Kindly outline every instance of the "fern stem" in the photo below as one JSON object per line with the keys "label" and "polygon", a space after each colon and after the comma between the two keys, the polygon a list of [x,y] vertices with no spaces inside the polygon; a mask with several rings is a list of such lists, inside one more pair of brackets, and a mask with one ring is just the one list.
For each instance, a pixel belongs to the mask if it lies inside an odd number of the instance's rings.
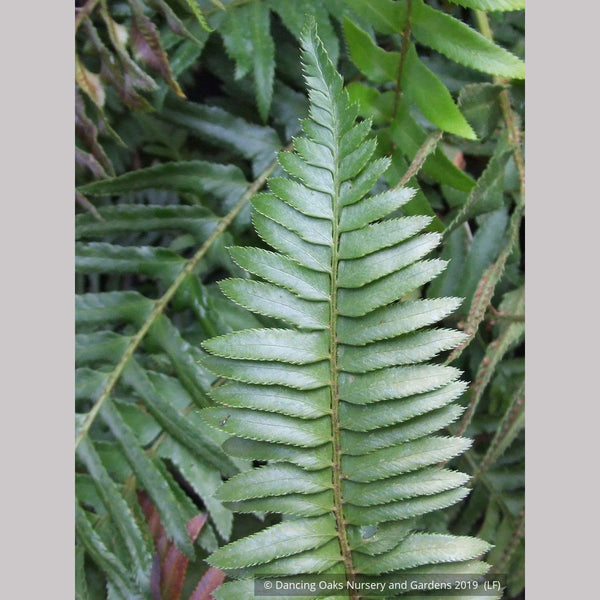
{"label": "fern stem", "polygon": [[76,201],[98,221],[104,221],[104,219],[98,212],[95,206],[81,193],[76,191],[75,193]]}
{"label": "fern stem", "polygon": [[514,328],[520,328],[521,326],[514,324],[510,324],[506,328],[495,340],[488,345],[486,352],[481,362],[474,382],[471,387],[471,399],[465,412],[459,424],[456,429],[456,435],[463,435],[465,431],[470,424],[481,398],[495,371],[496,367],[510,347],[519,337],[519,332]]}
{"label": "fern stem", "polygon": [[524,528],[525,508],[523,507],[519,514],[518,520],[516,524],[510,541],[506,547],[499,561],[494,566],[491,571],[493,573],[503,573],[508,565],[524,534]]}
{"label": "fern stem", "polygon": [[401,80],[407,53],[410,45],[411,27],[411,18],[412,0],[408,0],[407,5],[407,18],[402,41],[400,58],[396,80],[396,85],[392,117],[392,121],[394,121],[396,117],[402,92],[401,84]]}
{"label": "fern stem", "polygon": [[[525,188],[525,172],[521,130],[518,126],[515,113],[512,108],[508,89],[504,88],[500,93],[499,97],[499,101],[504,121],[508,131],[509,139],[514,148],[513,152],[517,169],[519,174],[521,202],[524,202]],[[493,33],[491,29],[488,17],[486,11],[475,10],[475,15],[479,29],[483,36],[493,42]],[[505,78],[495,76],[493,79],[494,83],[501,85],[506,86],[509,80]]]}
{"label": "fern stem", "polygon": [[408,181],[420,171],[425,161],[432,152],[434,152],[443,135],[444,134],[440,129],[429,134],[419,148],[409,166],[407,170],[398,183],[394,188],[395,189],[402,187],[408,183]]}
{"label": "fern stem", "polygon": [[[339,409],[340,400],[339,385],[339,368],[337,362],[338,349],[337,328],[338,313],[337,304],[337,288],[339,234],[339,217],[338,202],[340,187],[336,171],[334,175],[335,187],[335,198],[333,202],[332,238],[333,242],[332,251],[330,286],[330,349],[331,398],[332,444],[332,480],[334,500],[334,514],[336,522],[336,528],[345,569],[347,581],[353,584],[356,576],[346,530],[347,525],[344,516],[342,490],[342,459],[341,436]],[[350,595],[351,600],[359,600],[360,596],[352,591]],[[335,162],[337,166],[339,160],[336,155]]]}
{"label": "fern stem", "polygon": [[84,6],[76,9],[75,26],[75,32],[84,20],[89,17],[99,2],[101,0],[88,0]]}
{"label": "fern stem", "polygon": [[[502,495],[498,493],[496,489],[485,474],[481,474],[476,481],[472,479],[467,484],[468,487],[474,488],[477,483],[481,483],[487,490],[490,499],[498,505],[509,523],[514,524],[514,517],[504,499]],[[463,456],[463,457],[469,465],[471,472],[476,473],[479,469],[479,464],[472,454],[473,450],[469,449]]]}
{"label": "fern stem", "polygon": [[508,240],[496,260],[484,273],[480,280],[474,295],[464,328],[467,338],[449,355],[444,364],[450,364],[459,357],[475,336],[481,323],[484,319],[491,302],[496,286],[502,275],[507,261],[519,240],[519,230],[524,211],[524,205],[521,199],[516,206],[511,216],[508,228]]}
{"label": "fern stem", "polygon": [[502,321],[515,322],[524,322],[525,317],[524,314],[513,314],[501,312],[497,311],[493,306],[490,306],[491,318],[490,316],[489,321],[490,325],[494,325],[498,320]]}
{"label": "fern stem", "polygon": [[88,413],[76,437],[75,444],[75,450],[81,441],[88,433],[100,410],[115,386],[129,361],[158,317],[162,314],[173,297],[188,276],[192,274],[199,261],[203,258],[212,245],[230,225],[248,201],[265,184],[267,179],[277,167],[278,163],[275,159],[248,188],[241,198],[231,211],[220,220],[216,228],[192,258],[187,261],[182,270],[161,298],[155,301],[154,308],[136,334],[132,337],[119,362],[111,373],[100,395],[92,408]]}
{"label": "fern stem", "polygon": [[472,478],[473,481],[482,476],[494,463],[501,454],[497,451],[502,445],[512,426],[515,422],[522,412],[525,399],[525,389],[523,383],[514,395],[507,411],[501,422],[499,427],[484,457],[481,462],[478,470]]}

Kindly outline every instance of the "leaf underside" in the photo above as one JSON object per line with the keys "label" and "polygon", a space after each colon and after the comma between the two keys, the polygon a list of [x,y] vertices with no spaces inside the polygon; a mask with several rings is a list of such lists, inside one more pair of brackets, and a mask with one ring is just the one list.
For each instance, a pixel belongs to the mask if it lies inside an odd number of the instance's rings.
{"label": "leaf underside", "polygon": [[302,40],[304,73],[311,105],[309,117],[301,123],[304,136],[295,140],[295,152],[280,153],[279,162],[290,177],[270,180],[270,192],[253,198],[253,221],[258,234],[274,251],[237,247],[230,250],[235,262],[262,280],[232,279],[221,282],[222,291],[234,302],[256,313],[280,320],[281,327],[243,330],[210,339],[202,345],[211,355],[203,365],[227,382],[214,388],[211,396],[221,406],[201,411],[208,424],[232,436],[223,447],[235,456],[269,461],[267,465],[233,476],[219,489],[219,498],[239,512],[276,512],[294,517],[221,548],[207,560],[240,580],[260,574],[342,573],[351,578],[400,572],[425,565],[471,561],[488,551],[490,545],[476,538],[414,532],[412,518],[453,505],[467,495],[465,475],[436,466],[464,452],[470,445],[469,439],[433,435],[460,416],[462,409],[451,404],[465,390],[458,369],[425,362],[462,342],[462,333],[429,327],[458,307],[457,298],[402,301],[405,296],[431,281],[445,266],[445,262],[425,258],[439,242],[438,234],[420,233],[428,221],[416,216],[397,217],[397,210],[412,198],[413,191],[401,188],[367,196],[389,165],[388,159],[371,160],[376,145],[365,139],[369,129],[356,123],[357,112],[313,27],[306,30]]}

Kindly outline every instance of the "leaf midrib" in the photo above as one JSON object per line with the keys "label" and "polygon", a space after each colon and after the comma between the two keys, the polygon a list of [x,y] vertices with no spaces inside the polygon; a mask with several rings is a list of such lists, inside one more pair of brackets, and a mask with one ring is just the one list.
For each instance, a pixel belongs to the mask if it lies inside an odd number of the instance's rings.
{"label": "leaf midrib", "polygon": [[[330,282],[330,346],[331,396],[332,444],[332,478],[334,502],[334,515],[336,522],[336,528],[347,579],[350,583],[355,581],[355,572],[351,551],[347,536],[343,507],[342,488],[342,461],[341,432],[339,412],[340,395],[338,378],[339,370],[337,359],[338,353],[338,344],[336,327],[338,318],[337,301],[338,250],[339,244],[339,200],[340,196],[339,165],[340,160],[339,139],[336,139],[333,151],[334,173],[333,171],[334,194],[332,198],[332,248]],[[359,596],[351,593],[352,600],[358,600]],[[336,130],[340,130],[336,121]],[[335,122],[337,115],[332,115]]]}

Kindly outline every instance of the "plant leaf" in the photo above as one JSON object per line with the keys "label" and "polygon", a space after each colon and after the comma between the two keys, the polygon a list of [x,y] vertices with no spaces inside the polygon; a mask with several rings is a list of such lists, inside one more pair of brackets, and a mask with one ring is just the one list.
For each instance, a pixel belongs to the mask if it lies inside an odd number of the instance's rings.
{"label": "plant leaf", "polygon": [[133,17],[131,31],[131,43],[137,58],[159,73],[179,97],[185,98],[185,95],[181,88],[174,78],[167,55],[162,46],[159,33],[155,24],[144,14],[142,6],[138,0],[129,0],[133,13]]}
{"label": "plant leaf", "polygon": [[[353,552],[350,540],[357,546],[356,527],[378,528],[380,523],[401,521],[450,506],[468,495],[465,476],[435,467],[470,448],[470,439],[432,435],[458,418],[464,409],[450,404],[466,388],[457,369],[424,362],[439,352],[455,347],[465,336],[457,331],[421,329],[455,309],[457,299],[402,302],[403,297],[435,277],[446,266],[444,261],[421,259],[441,241],[438,233],[419,234],[431,218],[384,219],[409,201],[414,192],[400,187],[367,196],[390,163],[385,159],[373,159],[375,143],[365,139],[369,127],[355,124],[357,112],[312,26],[303,34],[303,62],[311,105],[309,118],[301,123],[305,137],[294,140],[294,152],[280,152],[279,161],[291,179],[275,178],[269,183],[273,193],[255,196],[253,222],[259,236],[277,251],[233,248],[233,258],[269,283],[239,278],[220,281],[221,289],[230,299],[256,313],[285,321],[293,328],[248,328],[202,342],[209,355],[202,364],[217,376],[231,381],[214,385],[211,397],[221,406],[202,410],[203,417],[214,429],[232,435],[223,446],[230,454],[269,462],[227,480],[218,494],[236,512],[277,512],[296,517],[220,548],[207,561],[238,576],[318,573],[343,568],[348,578],[435,563],[472,560],[490,547],[481,540],[430,535],[409,536],[410,527],[402,527],[399,538],[386,537],[368,553]],[[370,497],[361,502],[360,486],[368,483]],[[244,586],[223,587],[222,598]]]}
{"label": "plant leaf", "polygon": [[156,506],[166,530],[177,545],[188,557],[194,557],[194,551],[187,535],[185,519],[178,504],[160,472],[151,459],[147,457],[139,445],[133,433],[125,423],[115,407],[109,401],[102,406],[101,416],[117,439],[128,461]]}
{"label": "plant leaf", "polygon": [[190,596],[189,600],[212,600],[213,594],[222,584],[225,578],[225,573],[219,569],[211,566],[205,573],[200,581]]}
{"label": "plant leaf", "polygon": [[521,10],[525,8],[525,0],[449,0],[454,3],[472,9],[495,12],[493,11],[510,11]]}
{"label": "plant leaf", "polygon": [[[328,541],[336,537],[332,516],[326,516],[313,519],[300,519],[275,525],[256,534],[232,543],[225,547],[221,548],[208,559],[210,563],[218,563],[223,568],[237,568],[268,563],[274,559],[297,554],[307,550],[320,547]],[[290,541],[294,541],[293,551],[290,546]]]}
{"label": "plant leaf", "polygon": [[212,32],[213,30],[208,24],[206,19],[198,5],[196,0],[185,0],[185,2],[204,30],[208,32]]}
{"label": "plant leaf", "polygon": [[77,504],[75,522],[77,535],[85,549],[90,555],[96,564],[100,565],[107,578],[125,598],[130,598],[133,600],[144,600],[144,595],[141,590],[136,587],[129,575],[119,560],[106,547],[99,535],[95,532],[88,519],[83,509]]}
{"label": "plant leaf", "polygon": [[454,61],[477,70],[494,75],[518,79],[523,79],[525,74],[525,67],[523,62],[511,53],[498,46],[462,22],[440,11],[430,7],[421,0],[413,0],[411,16],[412,31],[417,41],[443,54]]}
{"label": "plant leaf", "polygon": [[92,443],[85,438],[79,446],[77,456],[85,465],[88,472],[92,478],[104,505],[111,516],[131,558],[135,570],[134,577],[141,589],[147,592],[150,584],[149,577],[151,558],[150,550],[127,504],[109,475],[101,461]]}
{"label": "plant leaf", "polygon": [[345,0],[345,3],[351,7],[357,14],[362,15],[374,26],[376,30],[386,34],[390,34],[399,32],[403,30],[405,26],[407,15],[407,8],[404,2],[395,2],[392,0],[378,0],[374,2],[370,0]]}
{"label": "plant leaf", "polygon": [[235,116],[216,106],[203,105],[189,102],[185,103],[179,101],[166,103],[166,108],[160,116],[174,124],[185,127],[193,135],[197,135],[200,139],[215,144],[216,142],[249,160],[253,162],[253,172],[255,176],[261,173],[274,159],[281,146],[279,136],[272,128],[255,124]]}
{"label": "plant leaf", "polygon": [[247,188],[247,183],[243,174],[239,168],[232,165],[222,165],[201,161],[187,161],[183,162],[171,162],[126,173],[117,177],[85,185],[79,188],[82,193],[93,195],[106,195],[123,194],[134,191],[149,189],[159,189],[170,190],[182,193],[191,193],[201,197],[207,193],[213,194],[232,203],[238,200]]}
{"label": "plant leaf", "polygon": [[499,95],[503,88],[499,85],[484,83],[467,85],[462,88],[459,97],[458,104],[461,111],[476,132],[479,138],[485,138],[491,134],[499,120],[501,116],[501,110],[499,102]]}
{"label": "plant leaf", "polygon": [[88,96],[100,110],[103,106],[105,101],[105,92],[98,75],[93,73],[86,69],[77,55],[75,56],[75,72],[76,82],[79,86]]}
{"label": "plant leaf", "polygon": [[225,46],[229,54],[236,62],[236,78],[242,78],[252,70],[254,77],[254,84],[259,114],[265,123],[269,115],[272,97],[275,66],[275,52],[274,43],[270,33],[270,14],[269,9],[265,4],[256,2],[249,5],[240,7],[226,12],[226,16],[219,30],[223,38]]}

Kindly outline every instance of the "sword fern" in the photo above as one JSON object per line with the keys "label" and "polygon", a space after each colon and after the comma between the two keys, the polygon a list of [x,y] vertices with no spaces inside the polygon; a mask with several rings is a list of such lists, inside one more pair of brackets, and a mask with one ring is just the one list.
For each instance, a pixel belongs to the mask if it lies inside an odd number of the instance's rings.
{"label": "sword fern", "polygon": [[372,159],[376,141],[369,139],[370,121],[356,122],[357,112],[313,27],[306,30],[302,39],[304,73],[310,100],[310,116],[301,123],[304,136],[294,140],[295,152],[281,152],[278,161],[291,178],[274,177],[269,182],[270,192],[253,197],[253,223],[258,234],[275,251],[235,246],[230,252],[237,264],[262,280],[230,279],[221,282],[221,290],[234,302],[256,313],[280,320],[289,328],[248,329],[213,338],[202,345],[210,354],[203,364],[216,375],[229,381],[213,387],[212,397],[220,406],[201,411],[209,425],[233,435],[223,446],[231,455],[267,461],[267,465],[233,476],[220,488],[220,499],[239,512],[273,512],[287,515],[282,522],[217,550],[208,561],[243,581],[228,584],[241,593],[256,574],[286,575],[341,572],[350,582],[361,576],[380,576],[443,563],[457,572],[484,572],[487,566],[476,559],[489,549],[489,544],[475,538],[416,531],[414,518],[450,506],[467,496],[467,475],[437,466],[464,452],[471,444],[466,438],[433,435],[459,417],[463,409],[452,403],[466,389],[456,368],[427,362],[440,352],[456,347],[464,337],[459,331],[430,327],[458,307],[458,298],[403,300],[443,271],[446,261],[424,258],[441,241],[438,233],[423,233],[431,218],[392,215],[414,195],[412,189],[398,188],[367,196],[390,164],[387,158]]}

